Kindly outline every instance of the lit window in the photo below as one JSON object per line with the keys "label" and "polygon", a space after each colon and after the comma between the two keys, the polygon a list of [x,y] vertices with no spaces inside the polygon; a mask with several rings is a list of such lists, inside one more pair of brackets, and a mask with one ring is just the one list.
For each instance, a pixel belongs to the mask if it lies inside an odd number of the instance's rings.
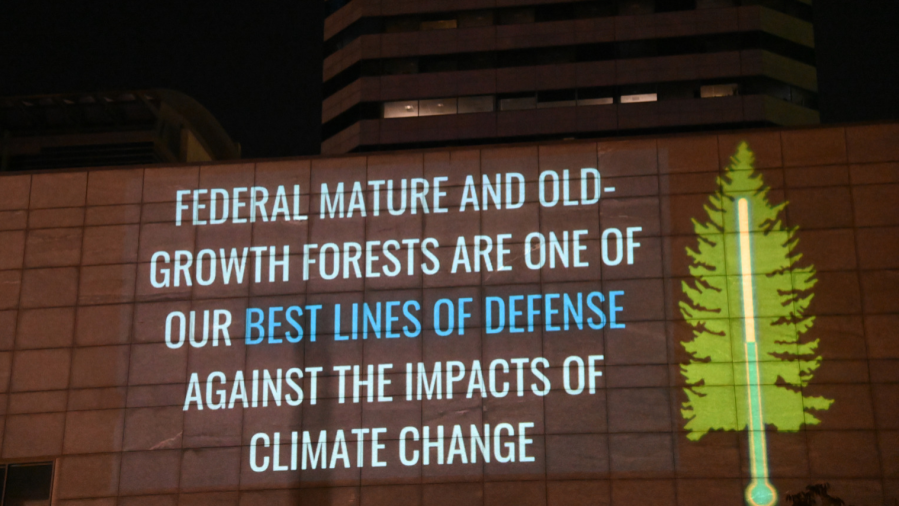
{"label": "lit window", "polygon": [[608,105],[614,103],[614,99],[610,97],[606,97],[604,98],[595,98],[577,99],[577,106]]}
{"label": "lit window", "polygon": [[418,101],[399,101],[395,102],[386,102],[384,105],[384,111],[383,118],[390,118],[415,117],[419,115],[419,108]]}
{"label": "lit window", "polygon": [[536,96],[531,96],[529,97],[525,97],[501,99],[499,102],[499,108],[501,111],[520,110],[532,109],[536,108]]}
{"label": "lit window", "polygon": [[461,114],[467,113],[490,112],[494,110],[494,96],[473,96],[471,97],[460,97],[458,100],[458,112]]}
{"label": "lit window", "polygon": [[425,21],[421,22],[420,27],[421,31],[431,30],[452,29],[457,28],[457,19],[446,19],[448,20]]}
{"label": "lit window", "polygon": [[621,98],[621,104],[631,103],[650,102],[654,102],[658,100],[657,93],[648,93],[646,94],[622,95]]}
{"label": "lit window", "polygon": [[708,98],[734,96],[737,95],[738,85],[734,83],[728,84],[710,85],[702,86],[700,89],[700,94],[701,98]]}
{"label": "lit window", "polygon": [[439,99],[423,100],[419,101],[419,116],[428,116],[452,114],[456,114],[457,110],[457,101],[454,97],[447,99]]}

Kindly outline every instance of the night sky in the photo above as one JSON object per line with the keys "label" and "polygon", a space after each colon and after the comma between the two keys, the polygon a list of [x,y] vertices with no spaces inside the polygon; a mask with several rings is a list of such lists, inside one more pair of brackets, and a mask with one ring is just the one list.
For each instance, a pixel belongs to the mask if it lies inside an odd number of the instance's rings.
{"label": "night sky", "polygon": [[[234,139],[242,144],[245,158],[275,157],[318,154],[320,145],[322,3],[317,0],[206,1],[148,2],[96,0],[61,2],[38,0],[4,0],[0,6],[0,96],[156,88],[170,88],[189,94],[210,110]],[[899,118],[899,3],[895,0],[816,0],[815,15],[821,112],[824,122],[850,122]]]}

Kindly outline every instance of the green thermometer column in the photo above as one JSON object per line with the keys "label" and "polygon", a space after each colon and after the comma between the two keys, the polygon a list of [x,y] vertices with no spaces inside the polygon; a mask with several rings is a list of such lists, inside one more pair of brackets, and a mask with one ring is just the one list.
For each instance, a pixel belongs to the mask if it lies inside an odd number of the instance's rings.
{"label": "green thermometer column", "polygon": [[751,481],[746,491],[747,502],[754,506],[770,506],[776,502],[776,491],[768,479],[768,467],[767,450],[760,383],[760,373],[756,335],[756,331],[750,226],[750,213],[748,200],[744,197],[737,200],[738,215],[739,248],[744,334],[744,345],[746,361],[747,403],[749,414],[749,444]]}

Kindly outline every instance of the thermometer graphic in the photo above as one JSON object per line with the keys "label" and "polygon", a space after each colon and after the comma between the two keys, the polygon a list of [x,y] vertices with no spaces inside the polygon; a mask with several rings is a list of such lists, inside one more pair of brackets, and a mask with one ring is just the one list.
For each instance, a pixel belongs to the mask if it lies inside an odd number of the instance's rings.
{"label": "thermometer graphic", "polygon": [[745,198],[738,198],[737,203],[741,293],[743,314],[745,362],[745,370],[747,385],[747,405],[749,413],[749,425],[748,429],[749,441],[751,481],[746,490],[746,501],[753,506],[772,506],[776,501],[776,491],[768,479],[768,467],[767,448],[762,407],[762,394],[760,386],[760,373],[756,331],[752,261],[749,201]]}

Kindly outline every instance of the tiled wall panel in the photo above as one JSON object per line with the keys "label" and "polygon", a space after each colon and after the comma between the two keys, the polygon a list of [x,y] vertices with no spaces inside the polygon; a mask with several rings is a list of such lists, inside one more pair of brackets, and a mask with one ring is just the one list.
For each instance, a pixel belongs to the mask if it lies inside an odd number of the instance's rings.
{"label": "tiled wall panel", "polygon": [[[701,220],[740,143],[748,143],[772,204],[787,203],[780,217],[786,227],[796,227],[801,265],[814,265],[817,282],[808,312],[816,318],[807,335],[822,362],[801,392],[834,400],[830,408],[804,411],[802,403],[781,405],[811,423],[790,431],[766,426],[767,471],[779,494],[824,480],[850,504],[890,504],[898,498],[899,345],[894,330],[899,321],[899,156],[896,124],[863,125],[456,149],[210,165],[3,175],[0,184],[0,462],[55,460],[55,499],[60,504],[159,504],[558,505],[713,505],[741,503],[750,475],[751,444],[746,431],[714,430],[695,441],[686,425],[688,344],[695,331],[683,317],[684,285],[694,275],[686,251],[699,245],[693,218]],[[618,329],[552,331],[538,315],[532,330],[487,332],[485,298],[594,291],[624,291]],[[437,239],[438,273],[325,279],[314,263],[303,281],[303,245],[428,237]],[[514,364],[503,378],[514,382],[508,395],[465,396],[469,378],[455,380],[453,398],[405,401],[404,364],[507,360],[545,357],[549,393],[516,392]],[[429,464],[401,465],[397,437],[402,426],[445,430],[503,424],[529,423],[527,453],[534,461],[462,463],[458,451],[452,464],[437,465],[434,449]],[[457,237],[511,235],[510,248],[520,253],[524,236],[585,229],[583,267],[527,269],[523,253],[508,255],[509,271],[451,272]],[[442,177],[448,213],[373,213],[373,191],[364,194],[369,215],[321,220],[322,184],[363,182]],[[284,185],[288,216],[293,216],[293,187],[299,185],[300,211],[310,219],[194,226],[189,207],[176,223],[178,191],[267,187],[271,193],[264,212],[273,217],[277,186]],[[421,333],[417,338],[334,340],[351,328],[351,303],[382,304],[409,300],[421,303]],[[322,367],[312,405],[309,375],[299,382],[308,394],[301,404],[246,407],[234,395],[236,370],[250,380],[254,372],[297,368]],[[309,307],[320,303],[316,342],[287,343],[287,323],[274,330],[281,344],[247,344],[247,308]],[[598,168],[605,191],[597,204],[545,206],[537,200],[541,172]],[[526,198],[516,209],[458,212],[467,175],[478,181],[508,172],[522,175]],[[340,382],[333,366],[390,364],[384,402],[339,402]],[[280,436],[281,464],[290,467],[290,433],[309,431],[315,441],[327,429],[329,469],[273,470],[272,451],[256,435]],[[166,318],[173,313],[213,318],[215,309],[230,311],[229,340],[208,334],[206,346],[166,345]],[[198,252],[265,247],[248,253],[243,282],[200,284],[195,269]],[[604,355],[593,393],[567,394],[562,364],[568,356]],[[537,120],[580,124],[580,117],[522,115],[496,124],[444,124],[464,117],[435,117],[432,132],[477,128],[538,131]],[[192,283],[154,287],[152,262],[159,252],[193,256]],[[604,229],[638,227],[633,264],[610,262],[601,255]],[[429,311],[440,299],[471,298],[464,335],[440,336],[446,324]],[[289,281],[269,282],[268,246],[290,245]],[[381,468],[370,465],[370,440],[360,447],[350,429],[384,427]],[[200,378],[204,409],[184,408],[193,374]],[[346,458],[331,452],[337,429],[344,430]],[[505,437],[495,443],[521,453],[518,439]],[[706,383],[707,388],[734,389],[732,380]],[[733,370],[733,362],[711,361],[708,366]],[[208,200],[197,216],[210,221]],[[267,471],[252,470],[265,456]],[[406,453],[422,447],[410,440]]]}

